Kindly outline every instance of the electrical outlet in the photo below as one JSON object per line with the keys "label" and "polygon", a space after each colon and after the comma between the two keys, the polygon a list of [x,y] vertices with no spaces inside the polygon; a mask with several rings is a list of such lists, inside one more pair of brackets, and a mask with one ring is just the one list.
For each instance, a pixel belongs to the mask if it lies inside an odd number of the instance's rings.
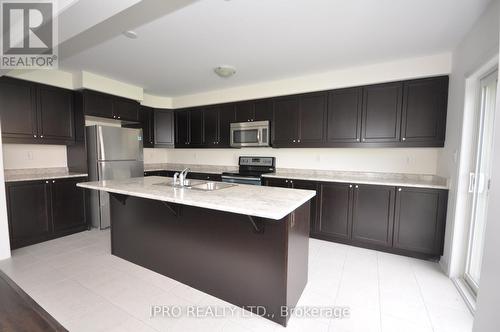
{"label": "electrical outlet", "polygon": [[28,151],[27,154],[27,159],[29,160],[33,160],[33,151]]}

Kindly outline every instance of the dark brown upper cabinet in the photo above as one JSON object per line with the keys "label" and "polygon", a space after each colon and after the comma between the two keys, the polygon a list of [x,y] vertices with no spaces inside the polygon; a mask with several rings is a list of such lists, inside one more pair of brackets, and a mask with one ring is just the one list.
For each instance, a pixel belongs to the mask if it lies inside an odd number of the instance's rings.
{"label": "dark brown upper cabinet", "polygon": [[195,109],[176,111],[174,117],[175,115],[175,147],[202,147],[204,138],[203,117],[203,110],[196,108]]}
{"label": "dark brown upper cabinet", "polygon": [[209,147],[216,147],[219,142],[219,109],[216,105],[202,110],[203,112],[203,145]]}
{"label": "dark brown upper cabinet", "polygon": [[138,121],[139,104],[137,101],[118,97],[113,97],[113,118],[120,120],[127,121]]}
{"label": "dark brown upper cabinet", "polygon": [[401,132],[401,141],[409,144],[413,143],[417,144],[422,143],[427,146],[433,145],[440,146],[444,146],[446,122],[448,87],[448,76],[408,81],[404,82],[402,123]]}
{"label": "dark brown upper cabinet", "polygon": [[174,111],[166,109],[154,109],[153,113],[154,117],[154,139],[153,139],[155,147],[174,147],[175,142],[174,127]]}
{"label": "dark brown upper cabinet", "polygon": [[219,107],[219,119],[218,142],[217,147],[222,148],[226,148],[230,147],[230,124],[235,121],[235,115],[234,106],[231,104],[224,104]]}
{"label": "dark brown upper cabinet", "polygon": [[183,148],[184,147],[189,147],[190,141],[190,112],[187,110],[180,110],[174,112],[175,122],[175,147]]}
{"label": "dark brown upper cabinet", "polygon": [[362,143],[376,143],[399,142],[400,138],[401,116],[402,110],[403,82],[381,84],[364,87],[363,96],[362,133]]}
{"label": "dark brown upper cabinet", "polygon": [[254,109],[254,102],[252,101],[243,101],[245,102],[241,102],[235,103],[235,122],[252,122],[255,116]]}
{"label": "dark brown upper cabinet", "polygon": [[37,138],[38,131],[37,127],[36,104],[36,90],[34,85],[29,82],[13,79],[6,77],[0,77],[0,110],[2,135],[5,141],[12,139],[30,139]]}
{"label": "dark brown upper cabinet", "polygon": [[91,116],[102,117],[124,121],[128,121],[139,122],[139,111],[140,105],[137,101],[90,90],[82,90],[82,98],[84,114]]}
{"label": "dark brown upper cabinet", "polygon": [[234,103],[234,107],[235,117],[234,122],[241,122],[264,121],[272,121],[273,116],[272,105],[270,99],[265,99],[261,100],[254,100]]}
{"label": "dark brown upper cabinet", "polygon": [[189,130],[190,136],[189,145],[195,147],[201,147],[204,142],[204,133],[203,120],[204,114],[202,109],[194,109],[189,111],[190,115],[189,121],[190,131]]}
{"label": "dark brown upper cabinet", "polygon": [[319,196],[321,199],[320,210],[320,215],[316,232],[329,239],[338,240],[349,240],[351,236],[352,225],[353,185],[344,183],[322,183]]}
{"label": "dark brown upper cabinet", "polygon": [[394,248],[415,252],[437,256],[442,255],[443,251],[443,243],[446,218],[447,198],[448,192],[445,190],[440,190],[421,188],[404,188],[399,187],[396,193],[396,203],[394,233]]}
{"label": "dark brown upper cabinet", "polygon": [[113,118],[113,96],[89,90],[85,90],[81,91],[84,114],[87,115],[92,116],[109,118]]}
{"label": "dark brown upper cabinet", "polygon": [[278,98],[274,100],[273,143],[273,147],[312,147],[321,145],[325,138],[325,120],[327,104],[327,93],[313,93],[304,95]]}
{"label": "dark brown upper cabinet", "polygon": [[139,113],[139,118],[140,126],[132,126],[136,128],[141,128],[143,131],[143,147],[148,148],[153,148],[155,143],[154,138],[155,125],[154,118],[154,109],[150,107],[140,106]]}
{"label": "dark brown upper cabinet", "polygon": [[272,101],[271,99],[263,99],[259,100],[255,100],[254,103],[254,121],[268,121],[272,122],[273,118],[273,114]]}
{"label": "dark brown upper cabinet", "polygon": [[297,143],[299,130],[299,100],[298,96],[290,96],[288,97],[284,97],[276,98],[273,102],[273,109],[274,117],[273,115],[272,143],[273,147],[288,147],[293,146]]}
{"label": "dark brown upper cabinet", "polygon": [[384,247],[392,247],[392,241],[394,217],[395,195],[395,188],[390,186],[364,185],[355,185],[353,199],[352,240],[359,243]]}
{"label": "dark brown upper cabinet", "polygon": [[48,86],[39,86],[37,95],[38,97],[38,132],[41,139],[48,141],[60,141],[68,143],[72,143],[75,139],[74,126],[74,93],[70,90],[66,90]]}
{"label": "dark brown upper cabinet", "polygon": [[2,135],[5,143],[33,143],[62,144],[73,144],[75,140],[74,101],[74,93],[70,90],[39,84],[32,83],[3,76],[0,80],[0,113],[2,125]]}
{"label": "dark brown upper cabinet", "polygon": [[321,145],[325,139],[325,123],[327,107],[327,92],[321,92],[319,93],[312,93],[299,96],[299,105],[298,134],[297,142],[301,146],[306,147],[310,145],[315,146]]}
{"label": "dark brown upper cabinet", "polygon": [[362,88],[349,88],[330,91],[328,94],[327,128],[326,139],[327,143],[351,143],[359,143],[361,139],[361,129],[362,107],[363,92]]}

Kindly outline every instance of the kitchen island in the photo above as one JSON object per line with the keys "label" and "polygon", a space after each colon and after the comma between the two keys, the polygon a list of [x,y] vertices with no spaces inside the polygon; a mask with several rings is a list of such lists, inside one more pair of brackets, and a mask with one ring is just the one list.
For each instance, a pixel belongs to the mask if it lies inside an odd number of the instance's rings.
{"label": "kitchen island", "polygon": [[213,191],[171,187],[172,178],[151,176],[133,179],[78,183],[79,187],[109,192],[111,197],[111,247],[112,254],[177,280],[226,301],[254,312],[285,326],[289,316],[281,314],[284,307],[294,308],[307,282],[308,260],[308,245],[310,221],[310,199],[316,195],[314,191],[244,185],[236,185]]}

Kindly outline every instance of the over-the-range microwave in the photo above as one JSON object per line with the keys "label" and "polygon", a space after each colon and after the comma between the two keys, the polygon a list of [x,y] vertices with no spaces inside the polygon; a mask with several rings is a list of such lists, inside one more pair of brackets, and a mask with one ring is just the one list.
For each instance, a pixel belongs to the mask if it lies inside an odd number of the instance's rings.
{"label": "over-the-range microwave", "polygon": [[265,147],[269,146],[270,128],[269,121],[257,121],[253,122],[230,123],[230,147]]}

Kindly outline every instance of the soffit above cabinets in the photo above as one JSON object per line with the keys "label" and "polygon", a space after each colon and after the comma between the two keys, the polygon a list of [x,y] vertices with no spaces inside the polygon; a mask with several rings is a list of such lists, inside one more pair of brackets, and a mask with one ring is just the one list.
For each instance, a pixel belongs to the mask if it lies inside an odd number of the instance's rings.
{"label": "soffit above cabinets", "polygon": [[[137,40],[124,37],[121,31],[110,38],[76,52],[65,53],[62,45],[61,69],[75,71],[84,70],[137,86],[154,95],[173,97],[305,75],[327,71],[428,55],[451,52],[487,6],[490,0],[424,0],[418,1],[402,0],[388,0],[383,2],[367,0],[300,1],[296,0],[242,1],[221,1],[200,0],[177,8],[131,29],[138,34]],[[229,79],[222,79],[213,73],[213,67],[226,62],[238,68],[238,73]],[[129,17],[135,17],[132,6]]]}

